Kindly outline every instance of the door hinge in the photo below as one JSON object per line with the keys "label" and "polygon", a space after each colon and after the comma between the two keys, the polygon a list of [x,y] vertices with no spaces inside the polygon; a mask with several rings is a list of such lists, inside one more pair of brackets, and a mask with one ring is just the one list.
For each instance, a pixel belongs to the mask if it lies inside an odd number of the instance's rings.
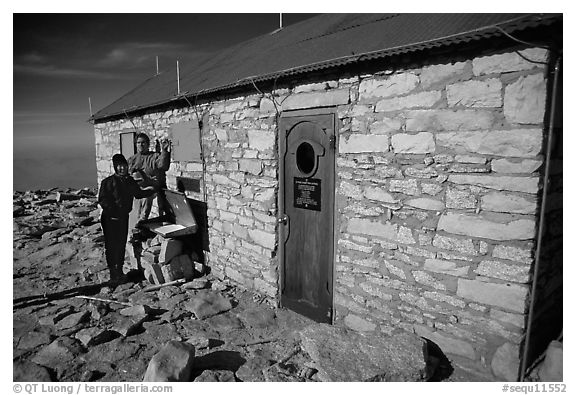
{"label": "door hinge", "polygon": [[329,144],[330,148],[334,150],[336,147],[336,135],[334,134],[332,134],[329,139]]}

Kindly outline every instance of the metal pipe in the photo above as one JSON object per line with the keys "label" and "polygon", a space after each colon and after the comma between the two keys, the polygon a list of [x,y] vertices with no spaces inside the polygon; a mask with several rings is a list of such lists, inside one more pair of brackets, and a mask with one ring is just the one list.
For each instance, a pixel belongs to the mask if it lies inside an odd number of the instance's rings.
{"label": "metal pipe", "polygon": [[180,79],[179,66],[179,62],[177,59],[176,63],[177,67],[177,94],[180,95]]}
{"label": "metal pipe", "polygon": [[88,98],[89,106],[90,116],[92,117],[93,115],[91,102],[91,98],[89,96]]}
{"label": "metal pipe", "polygon": [[159,73],[159,59],[157,55],[156,57],[156,75],[160,74]]}
{"label": "metal pipe", "polygon": [[537,237],[537,246],[535,254],[535,258],[534,273],[531,290],[531,297],[528,315],[527,327],[524,345],[524,349],[519,376],[519,381],[524,381],[524,374],[526,369],[528,354],[528,350],[532,333],[532,317],[534,313],[534,309],[537,292],[537,286],[538,274],[541,260],[540,256],[541,252],[541,248],[544,231],[545,211],[547,200],[549,179],[550,175],[550,160],[552,151],[554,126],[556,106],[556,100],[560,67],[561,55],[559,55],[555,62],[554,73],[554,77],[551,94],[550,117],[548,128],[548,138],[546,152],[543,193]]}

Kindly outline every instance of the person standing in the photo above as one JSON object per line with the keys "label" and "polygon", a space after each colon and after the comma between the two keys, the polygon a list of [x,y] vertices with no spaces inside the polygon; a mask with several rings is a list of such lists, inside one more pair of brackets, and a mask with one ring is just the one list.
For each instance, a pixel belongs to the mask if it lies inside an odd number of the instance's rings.
{"label": "person standing", "polygon": [[115,154],[112,158],[114,174],[104,179],[101,183],[98,195],[98,204],[102,207],[101,224],[104,233],[106,261],[110,272],[110,283],[120,283],[124,277],[123,269],[125,250],[128,233],[128,219],[132,206],[134,198],[144,198],[154,194],[154,186],[148,186],[144,188],[140,188],[136,181],[128,174],[128,162],[122,154]]}
{"label": "person standing", "polygon": [[137,134],[136,144],[137,152],[128,159],[128,166],[130,174],[140,170],[144,172],[151,185],[156,189],[157,193],[155,195],[136,201],[136,207],[139,221],[148,219],[154,198],[156,197],[159,211],[159,215],[166,214],[166,199],[162,188],[166,188],[166,172],[169,168],[171,159],[170,144],[170,140],[163,140],[161,146],[161,152],[149,152],[150,142],[149,136],[144,133]]}

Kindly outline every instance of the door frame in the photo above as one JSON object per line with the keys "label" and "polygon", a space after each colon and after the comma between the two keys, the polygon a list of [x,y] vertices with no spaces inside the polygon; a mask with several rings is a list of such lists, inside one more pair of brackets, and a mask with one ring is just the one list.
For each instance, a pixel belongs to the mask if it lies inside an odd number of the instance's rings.
{"label": "door frame", "polygon": [[338,131],[339,131],[341,122],[337,115],[337,107],[321,107],[310,109],[282,111],[277,118],[278,138],[278,156],[279,168],[277,204],[278,209],[277,216],[277,225],[279,228],[279,240],[278,244],[279,264],[279,281],[278,304],[282,308],[282,294],[284,286],[284,273],[285,257],[284,252],[285,226],[281,224],[281,219],[285,211],[284,202],[284,176],[285,172],[284,159],[282,152],[283,142],[281,145],[281,138],[283,134],[281,129],[282,123],[282,118],[313,116],[316,115],[334,115],[334,158],[332,170],[334,177],[334,183],[332,192],[334,197],[332,211],[333,220],[332,255],[332,272],[328,273],[332,288],[331,297],[331,320],[330,324],[334,324],[335,320],[335,281],[337,250],[337,231],[339,224],[337,213],[337,188],[338,184],[337,173],[337,165],[339,136]]}

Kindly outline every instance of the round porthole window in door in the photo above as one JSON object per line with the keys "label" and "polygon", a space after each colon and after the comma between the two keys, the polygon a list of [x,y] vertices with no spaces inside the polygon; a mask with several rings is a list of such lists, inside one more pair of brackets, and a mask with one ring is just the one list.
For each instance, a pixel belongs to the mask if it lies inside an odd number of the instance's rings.
{"label": "round porthole window in door", "polygon": [[298,147],[296,153],[296,161],[299,171],[305,175],[309,175],[315,170],[316,164],[316,155],[314,149],[310,143],[306,142],[302,142]]}

